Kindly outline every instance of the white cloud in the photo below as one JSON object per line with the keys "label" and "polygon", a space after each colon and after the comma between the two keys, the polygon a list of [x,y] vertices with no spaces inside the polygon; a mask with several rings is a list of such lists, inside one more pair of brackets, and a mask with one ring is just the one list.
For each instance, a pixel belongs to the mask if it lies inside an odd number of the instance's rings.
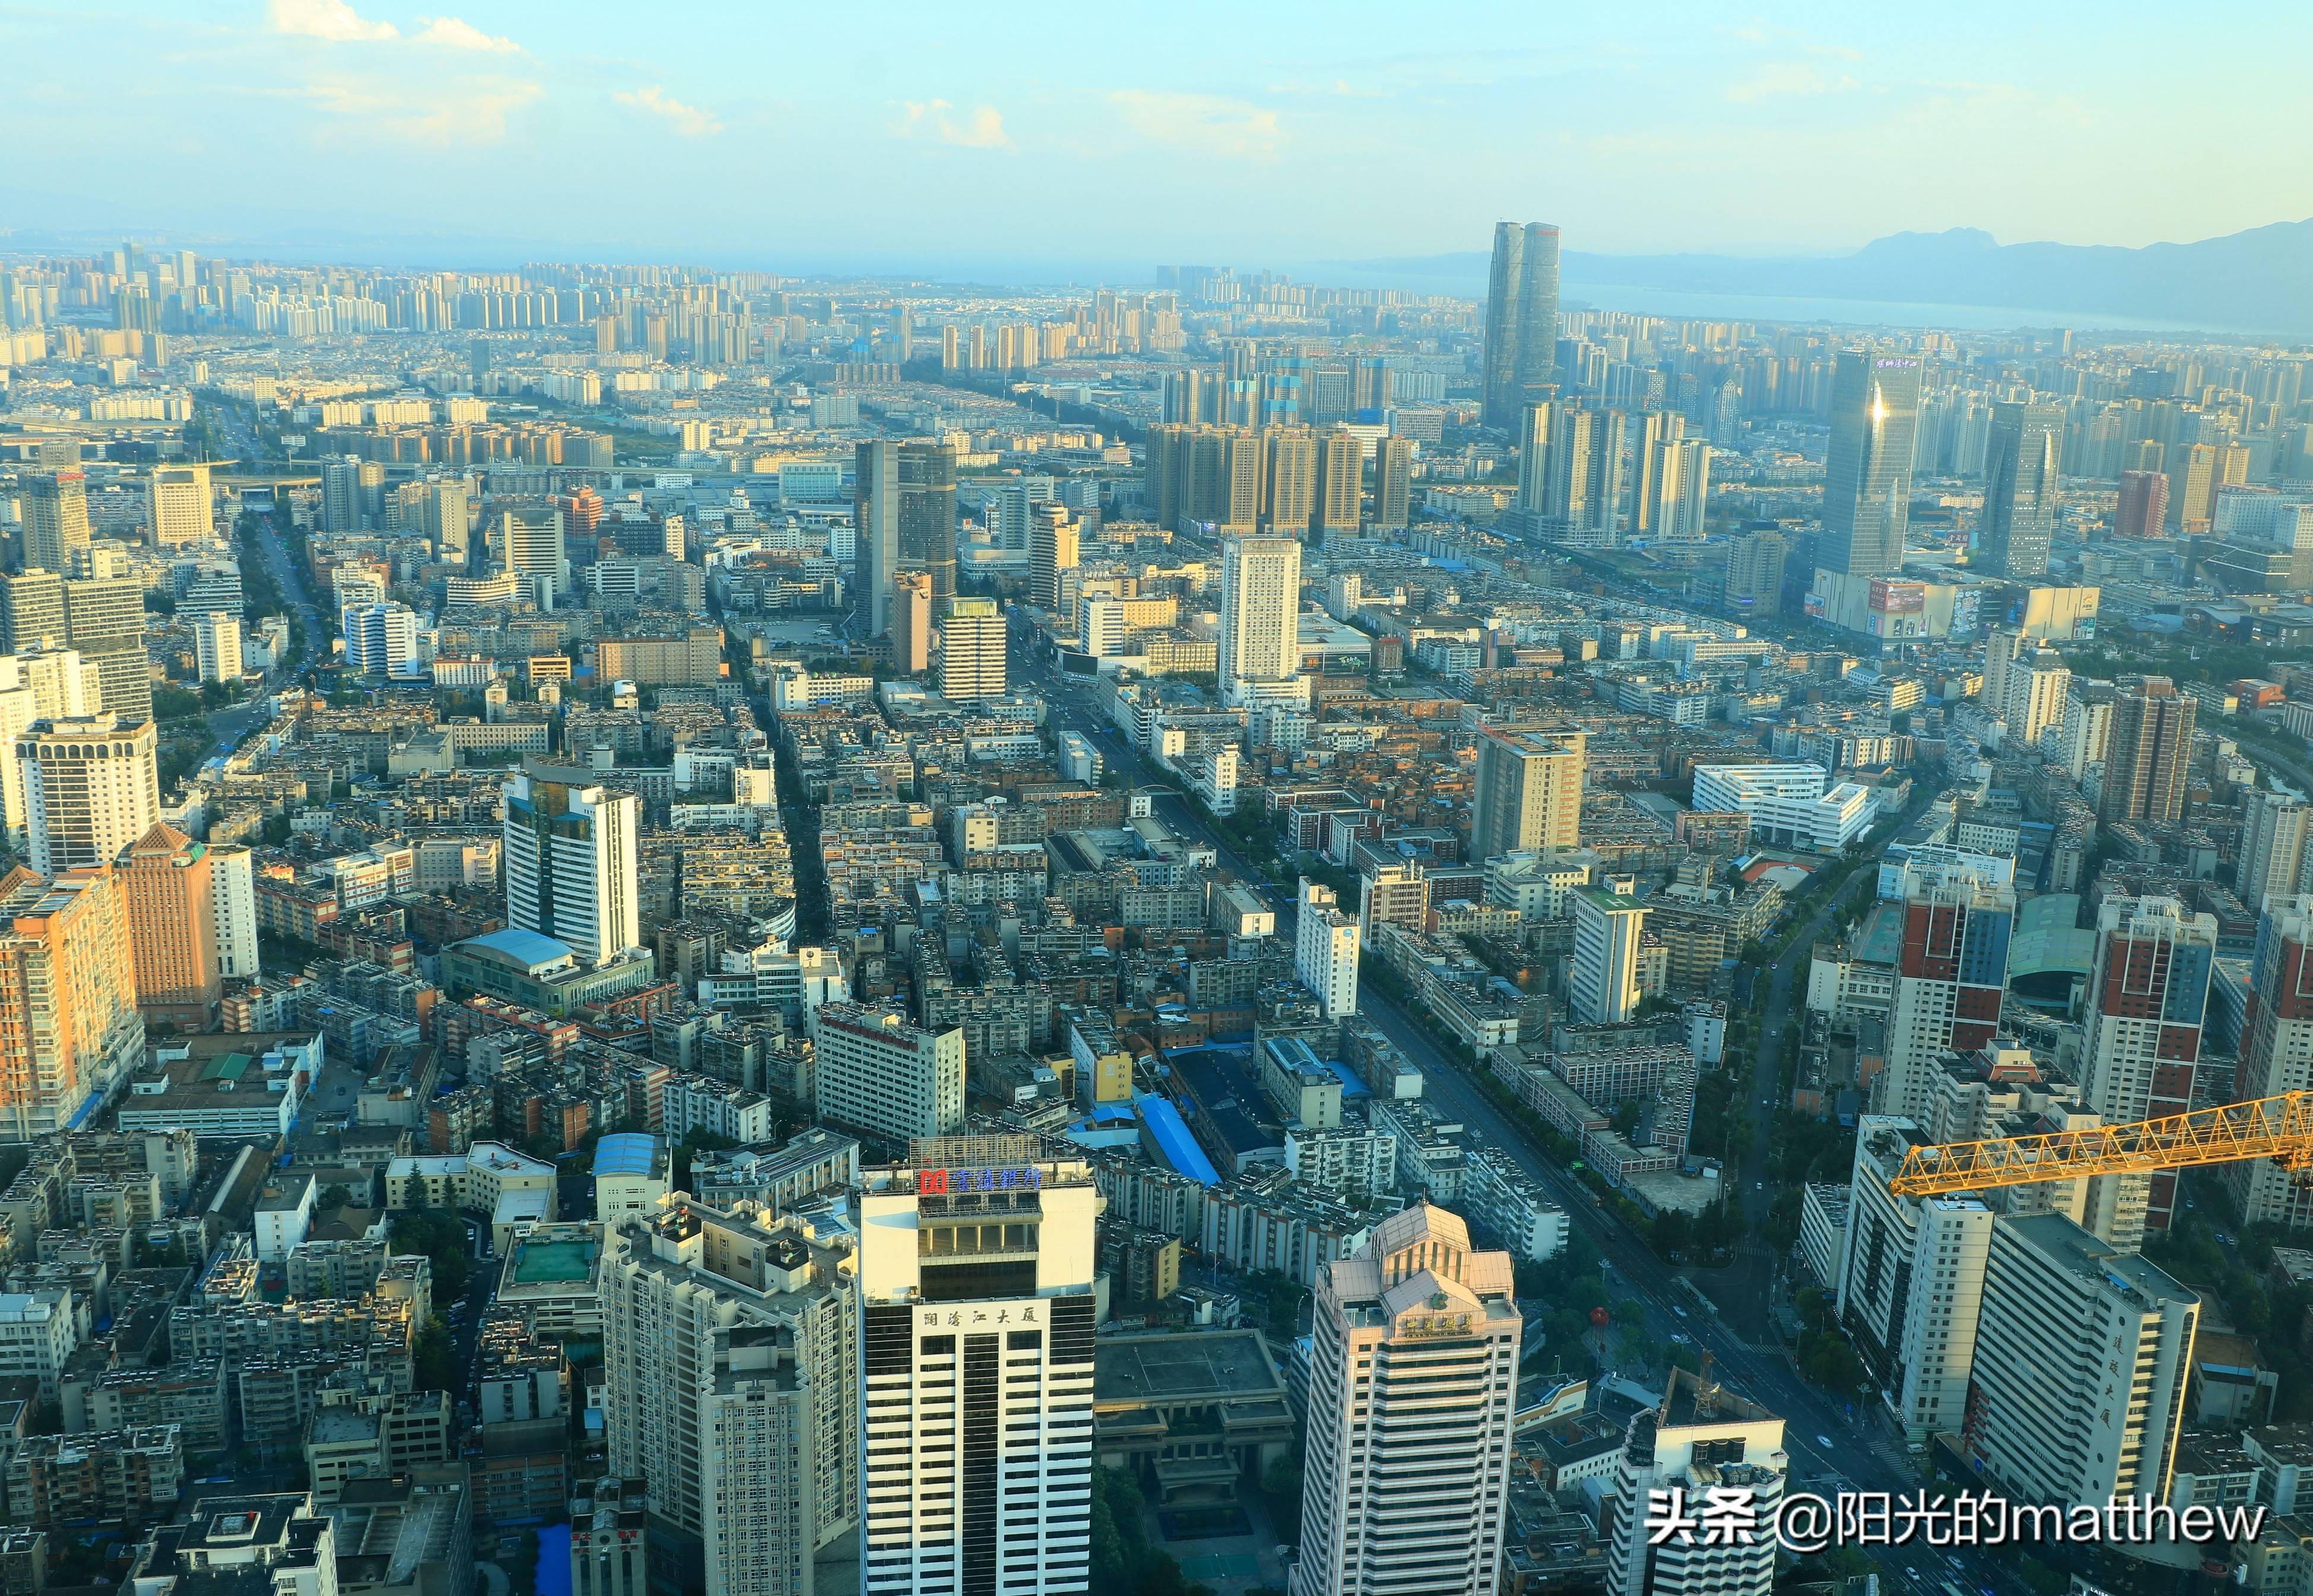
{"label": "white cloud", "polygon": [[498,53],[520,53],[522,48],[509,38],[491,35],[459,18],[452,17],[429,18],[419,17],[424,29],[414,37],[418,43],[470,51]]}
{"label": "white cloud", "polygon": [[270,27],[278,32],[339,42],[394,40],[400,32],[391,22],[370,21],[360,16],[347,0],[269,0],[268,13]]}
{"label": "white cloud", "polygon": [[1763,64],[1744,79],[1728,88],[1725,98],[1737,103],[1751,103],[1771,99],[1835,93],[1854,90],[1860,86],[1855,77],[1845,74],[1831,75],[1805,62],[1785,61]]}
{"label": "white cloud", "polygon": [[699,137],[720,131],[723,124],[714,114],[667,96],[661,85],[652,84],[637,90],[614,92],[613,99],[618,101],[666,119],[674,131],[685,137]]}
{"label": "white cloud", "polygon": [[497,142],[506,135],[508,117],[542,97],[543,88],[534,82],[511,79],[488,79],[405,97],[385,91],[374,83],[325,82],[308,86],[303,94],[321,110],[356,125],[351,131],[374,134],[389,141],[441,145]]}
{"label": "white cloud", "polygon": [[993,107],[983,103],[959,119],[953,104],[944,99],[927,101],[901,101],[901,118],[890,130],[898,137],[928,137],[954,146],[979,148],[1014,148],[1013,142],[1004,126],[1002,117]]}
{"label": "white cloud", "polygon": [[1128,125],[1147,138],[1200,154],[1219,157],[1273,159],[1283,133],[1277,111],[1241,101],[1202,93],[1123,90],[1112,92],[1107,97]]}

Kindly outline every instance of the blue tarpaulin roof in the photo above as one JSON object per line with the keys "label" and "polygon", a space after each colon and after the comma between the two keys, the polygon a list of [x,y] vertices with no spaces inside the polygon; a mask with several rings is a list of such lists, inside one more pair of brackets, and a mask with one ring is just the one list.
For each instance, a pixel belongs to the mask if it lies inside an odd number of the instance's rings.
{"label": "blue tarpaulin roof", "polygon": [[1218,1186],[1219,1175],[1189,1130],[1174,1104],[1153,1092],[1136,1095],[1135,1106],[1165,1160],[1179,1172],[1206,1186]]}

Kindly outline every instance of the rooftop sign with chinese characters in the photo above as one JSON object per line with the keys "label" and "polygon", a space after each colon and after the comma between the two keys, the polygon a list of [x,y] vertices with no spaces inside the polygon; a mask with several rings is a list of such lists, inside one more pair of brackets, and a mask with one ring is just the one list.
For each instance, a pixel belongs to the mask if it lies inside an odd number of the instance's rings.
{"label": "rooftop sign with chinese characters", "polygon": [[918,1170],[917,1189],[919,1195],[1039,1190],[1043,1183],[1044,1171],[1039,1167],[928,1168]]}

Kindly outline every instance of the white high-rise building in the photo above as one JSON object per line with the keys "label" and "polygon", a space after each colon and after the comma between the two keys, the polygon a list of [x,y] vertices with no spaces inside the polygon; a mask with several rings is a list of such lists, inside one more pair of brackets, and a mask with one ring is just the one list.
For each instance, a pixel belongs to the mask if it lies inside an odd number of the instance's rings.
{"label": "white high-rise building", "polygon": [[1098,1189],[1083,1160],[1051,1156],[1038,1137],[945,1137],[917,1142],[909,1165],[866,1171],[857,1200],[865,1429],[861,1590],[868,1596],[945,1596],[971,1592],[1040,1596],[1086,1592],[1089,1574]]}
{"label": "white high-rise building", "polygon": [[1112,657],[1123,654],[1127,630],[1124,602],[1109,594],[1087,592],[1079,595],[1077,604],[1078,630],[1084,652],[1097,657]]}
{"label": "white high-rise building", "polygon": [[961,1027],[937,1033],[910,1024],[902,1017],[847,1002],[822,1002],[805,1016],[814,1050],[814,1108],[820,1118],[894,1142],[954,1134],[964,1125],[966,1046]]}
{"label": "white high-rise building", "polygon": [[241,624],[239,617],[227,612],[204,612],[194,618],[198,673],[201,682],[238,683],[243,675]]}
{"label": "white high-rise building", "polygon": [[2094,1504],[2125,1496],[2167,1499],[2178,1435],[2185,1417],[2188,1367],[2197,1327],[2199,1297],[2132,1250],[2113,1247],[2061,1214],[2003,1217],[1993,1228],[1985,1274],[1969,1415],[1962,1439],[1970,1463],[2014,1501]]}
{"label": "white high-rise building", "polygon": [[619,1217],[603,1227],[599,1282],[604,1358],[606,1438],[611,1470],[646,1482],[652,1553],[683,1587],[718,1596],[811,1596],[815,1553],[839,1542],[847,1555],[860,1520],[857,1300],[849,1243],[820,1240],[796,1219],[767,1220],[748,1203],[727,1212],[692,1202]]}
{"label": "white high-rise building", "polygon": [[2058,740],[2061,759],[2071,779],[2080,781],[2090,765],[2101,764],[2108,754],[2115,700],[2109,684],[2084,688],[2082,683],[2071,683]]}
{"label": "white high-rise building", "polygon": [[1602,1516],[1609,1596],[1770,1596],[1779,1548],[1773,1534],[1713,1537],[1707,1529],[1672,1531],[1660,1538],[1649,1527],[1654,1491],[1681,1492],[1689,1515],[1710,1503],[1713,1490],[1745,1491],[1761,1525],[1772,1524],[1788,1484],[1789,1459],[1783,1445],[1784,1421],[1688,1370],[1673,1370],[1660,1405],[1632,1417]]}
{"label": "white high-rise building", "polygon": [[1300,673],[1299,618],[1302,546],[1295,538],[1231,535],[1223,538],[1218,680],[1227,701],[1236,704],[1285,699],[1306,702],[1307,683]]}
{"label": "white high-rise building", "polygon": [[2007,664],[2004,699],[1999,707],[2008,728],[2008,736],[2027,750],[2036,746],[2045,732],[2061,727],[2069,699],[2071,674],[2061,655],[2052,648],[2038,647],[2027,649]]}
{"label": "white high-rise building", "polygon": [[1007,623],[996,600],[983,597],[958,597],[951,600],[942,625],[939,678],[941,696],[951,700],[1003,696],[1007,683]]}
{"label": "white high-rise building", "polygon": [[592,966],[611,958],[640,943],[638,891],[638,840],[641,817],[641,798],[592,784],[592,772],[534,763],[510,779],[505,789],[502,858],[509,925],[552,938],[568,945],[581,962]]}
{"label": "white high-rise building", "polygon": [[533,508],[507,508],[500,516],[500,555],[505,569],[520,577],[523,588],[543,608],[549,608],[571,588],[565,537],[565,521],[561,510]]}
{"label": "white high-rise building", "polygon": [[394,602],[346,604],[340,613],[347,668],[375,675],[408,675],[416,664],[418,652],[416,616],[406,605]]}
{"label": "white high-rise building", "polygon": [[1296,942],[1296,975],[1318,998],[1324,1017],[1330,1019],[1357,1012],[1360,948],[1357,919],[1341,912],[1332,889],[1305,877],[1300,880]]}
{"label": "white high-rise building", "polygon": [[31,869],[50,878],[66,870],[110,864],[124,848],[142,838],[160,820],[155,728],[149,719],[131,727],[110,714],[37,721],[13,743],[24,782],[25,815]]}
{"label": "white high-rise building", "polygon": [[155,466],[147,483],[148,541],[158,548],[171,549],[187,544],[207,543],[215,537],[209,467],[203,463],[189,465]]}
{"label": "white high-rise building", "polygon": [[1491,1596],[1497,1589],[1506,1511],[1522,1321],[1513,1294],[1514,1261],[1508,1252],[1474,1249],[1462,1218],[1423,1201],[1381,1221],[1358,1254],[1321,1265],[1314,1303],[1300,1559],[1294,1569],[1292,1596]]}
{"label": "white high-rise building", "polygon": [[1579,1019],[1591,1023],[1623,1023],[1632,1017],[1641,999],[1638,973],[1638,956],[1647,909],[1636,900],[1586,886],[1566,895],[1572,910],[1574,941],[1570,980],[1570,1006]]}
{"label": "white high-rise building", "polygon": [[2313,858],[2308,843],[2313,841],[2313,804],[2275,792],[2260,789],[2246,794],[2236,873],[2236,894],[2252,913],[2264,911],[2272,898],[2296,895],[2313,886],[2307,878],[2306,866]]}
{"label": "white high-rise building", "polygon": [[253,860],[249,848],[237,845],[210,845],[209,852],[218,974],[224,978],[254,976],[259,973],[257,913],[253,891]]}

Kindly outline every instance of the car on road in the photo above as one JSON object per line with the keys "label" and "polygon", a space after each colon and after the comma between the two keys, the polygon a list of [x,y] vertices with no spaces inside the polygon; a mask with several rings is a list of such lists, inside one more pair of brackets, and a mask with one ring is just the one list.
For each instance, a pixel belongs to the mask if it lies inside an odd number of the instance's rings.
{"label": "car on road", "polygon": [[1817,1434],[1816,1441],[1818,1445],[1826,1449],[1831,1449],[1835,1445],[1828,1435]]}

